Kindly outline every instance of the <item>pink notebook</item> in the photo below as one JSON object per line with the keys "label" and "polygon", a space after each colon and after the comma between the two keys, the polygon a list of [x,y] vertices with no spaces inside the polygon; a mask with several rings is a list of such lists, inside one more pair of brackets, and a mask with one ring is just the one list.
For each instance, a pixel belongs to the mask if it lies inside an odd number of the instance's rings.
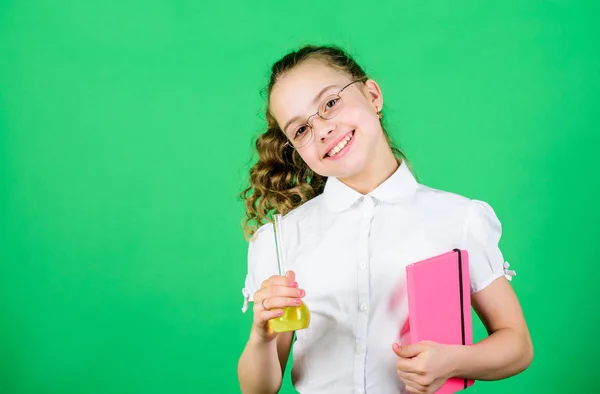
{"label": "pink notebook", "polygon": [[[464,250],[455,249],[450,252],[408,265],[406,269],[407,278],[406,283],[408,296],[409,318],[401,332],[402,342],[408,344],[430,339],[438,343],[472,345],[472,330],[468,252]],[[450,378],[437,393],[442,394],[453,393],[465,389],[473,384],[473,380],[454,378]]]}

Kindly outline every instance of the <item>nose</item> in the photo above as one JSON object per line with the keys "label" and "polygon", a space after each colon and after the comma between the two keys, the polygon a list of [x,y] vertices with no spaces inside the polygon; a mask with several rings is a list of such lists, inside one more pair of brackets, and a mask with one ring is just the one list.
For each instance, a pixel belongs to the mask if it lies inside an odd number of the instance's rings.
{"label": "nose", "polygon": [[317,139],[321,141],[325,141],[331,133],[335,130],[336,126],[331,120],[324,119],[318,116],[313,119],[312,124],[313,130]]}

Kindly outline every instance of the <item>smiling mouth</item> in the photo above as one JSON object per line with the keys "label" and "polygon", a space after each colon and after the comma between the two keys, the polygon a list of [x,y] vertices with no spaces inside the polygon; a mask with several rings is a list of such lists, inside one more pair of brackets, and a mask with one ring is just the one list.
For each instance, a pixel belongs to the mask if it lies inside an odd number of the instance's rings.
{"label": "smiling mouth", "polygon": [[329,157],[332,158],[336,156],[339,152],[343,150],[352,139],[354,136],[355,131],[353,130],[347,137],[342,140],[325,155],[325,157]]}

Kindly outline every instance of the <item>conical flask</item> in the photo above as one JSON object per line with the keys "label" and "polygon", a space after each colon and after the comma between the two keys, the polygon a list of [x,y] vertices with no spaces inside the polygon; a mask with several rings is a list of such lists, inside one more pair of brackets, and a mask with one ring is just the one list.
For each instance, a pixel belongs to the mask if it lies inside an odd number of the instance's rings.
{"label": "conical flask", "polygon": [[[269,324],[274,331],[279,333],[304,329],[308,327],[310,323],[310,312],[304,302],[301,302],[301,304],[297,306],[292,306],[284,308],[281,316],[269,320]],[[279,275],[286,276],[284,257],[285,256],[283,243],[281,218],[281,214],[274,214],[274,230],[278,264]]]}

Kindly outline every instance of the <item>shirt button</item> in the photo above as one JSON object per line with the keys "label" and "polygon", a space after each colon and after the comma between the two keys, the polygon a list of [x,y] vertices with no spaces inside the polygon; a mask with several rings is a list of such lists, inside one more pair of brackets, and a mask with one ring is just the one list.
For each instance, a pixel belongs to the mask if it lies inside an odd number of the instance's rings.
{"label": "shirt button", "polygon": [[361,270],[366,268],[367,265],[366,262],[363,262],[360,264],[360,268]]}
{"label": "shirt button", "polygon": [[366,303],[362,303],[360,306],[360,310],[365,313],[368,311],[368,305]]}
{"label": "shirt button", "polygon": [[356,352],[359,354],[363,354],[365,352],[365,348],[362,344],[358,344],[356,348]]}
{"label": "shirt button", "polygon": [[357,389],[355,393],[358,394],[364,394],[364,391],[360,389]]}

